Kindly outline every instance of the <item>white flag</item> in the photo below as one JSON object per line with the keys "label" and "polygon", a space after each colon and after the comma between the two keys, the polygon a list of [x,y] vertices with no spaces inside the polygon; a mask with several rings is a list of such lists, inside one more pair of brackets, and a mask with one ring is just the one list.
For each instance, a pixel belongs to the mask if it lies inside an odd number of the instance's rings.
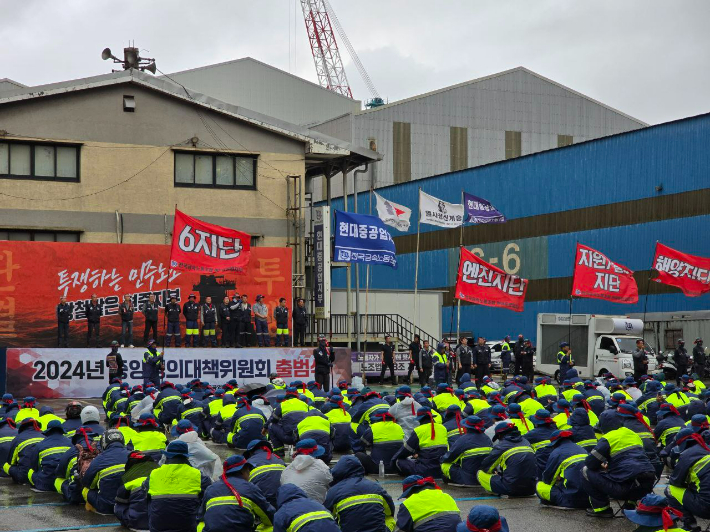
{"label": "white flag", "polygon": [[407,231],[410,226],[411,209],[387,200],[375,192],[377,211],[378,217],[386,224],[395,228],[400,231]]}
{"label": "white flag", "polygon": [[420,190],[419,201],[419,222],[442,227],[452,228],[461,226],[464,218],[464,208],[463,204],[455,204],[449,203],[427,194]]}

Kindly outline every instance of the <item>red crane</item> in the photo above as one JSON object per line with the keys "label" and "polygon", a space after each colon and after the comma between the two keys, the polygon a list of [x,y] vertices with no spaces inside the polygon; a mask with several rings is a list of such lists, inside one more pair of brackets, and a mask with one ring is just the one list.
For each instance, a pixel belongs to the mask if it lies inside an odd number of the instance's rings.
{"label": "red crane", "polygon": [[353,98],[331,22],[333,23],[371,94],[373,98],[368,102],[367,107],[382,105],[383,101],[379,96],[370,78],[345,33],[328,0],[300,0],[309,41],[320,85],[334,92]]}

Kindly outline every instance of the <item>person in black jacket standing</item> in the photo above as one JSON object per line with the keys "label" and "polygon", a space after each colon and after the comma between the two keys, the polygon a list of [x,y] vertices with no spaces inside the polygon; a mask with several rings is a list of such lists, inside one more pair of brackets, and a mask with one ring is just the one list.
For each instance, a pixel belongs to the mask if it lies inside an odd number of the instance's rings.
{"label": "person in black jacket standing", "polygon": [[172,296],[169,303],[166,305],[167,323],[167,331],[165,337],[165,345],[170,346],[174,337],[176,347],[180,347],[181,345],[180,323],[181,309],[176,297]]}
{"label": "person in black jacket standing", "polygon": [[[156,301],[156,298],[154,294],[150,294],[148,302],[144,303],[142,306],[141,311],[144,315],[145,320],[144,337],[143,343],[147,345],[148,338],[153,338],[157,343],[158,339],[157,326],[158,321],[159,307]],[[152,330],[152,335],[149,334]]]}
{"label": "person in black jacket standing", "polygon": [[681,376],[688,373],[689,358],[687,353],[687,349],[684,347],[685,343],[683,339],[679,339],[677,343],[678,347],[676,348],[673,356],[673,360],[675,363],[677,371],[676,379],[677,381],[677,385],[680,386]]}
{"label": "person in black jacket standing", "polygon": [[212,300],[210,296],[205,297],[205,303],[201,305],[200,319],[203,326],[203,346],[207,346],[209,343],[213,347],[217,347],[216,330],[217,311],[216,307],[212,304]]}
{"label": "person in black jacket standing", "polygon": [[458,370],[456,374],[456,379],[457,383],[463,373],[471,374],[473,362],[473,354],[471,349],[468,345],[468,338],[464,336],[461,336],[459,345],[456,348],[456,353],[458,361]]}
{"label": "person in black jacket standing", "polygon": [[478,342],[473,351],[473,359],[476,366],[476,376],[477,386],[481,389],[483,376],[484,377],[488,375],[488,370],[491,357],[491,352],[490,347],[485,344],[485,339],[479,335]]}
{"label": "person in black jacket standing", "polygon": [[289,313],[286,304],[286,298],[281,297],[279,301],[279,305],[274,308],[273,315],[276,325],[276,346],[290,347],[289,330],[288,325],[289,319]]}
{"label": "person in black jacket standing", "polygon": [[199,313],[199,306],[197,303],[195,294],[190,294],[188,301],[183,306],[183,312],[186,322],[186,330],[185,341],[186,347],[198,347],[199,343],[199,325],[198,321]]}
{"label": "person in black jacket standing", "polygon": [[124,300],[119,307],[119,311],[121,319],[122,330],[121,335],[121,347],[127,346],[132,348],[133,336],[133,324],[134,308],[129,294],[124,295]]}
{"label": "person in black jacket standing", "polygon": [[87,330],[87,347],[89,347],[92,335],[95,335],[95,347],[100,347],[100,319],[103,312],[103,306],[99,301],[96,294],[92,294],[90,301],[86,308]]}
{"label": "person in black jacket standing", "polygon": [[332,365],[335,357],[333,348],[329,346],[325,336],[321,334],[318,338],[319,343],[317,348],[313,350],[313,355],[315,362],[315,381],[321,385],[323,391],[328,392],[330,389],[330,381],[329,376],[331,372]]}
{"label": "person in black jacket standing", "polygon": [[66,302],[66,297],[60,297],[60,302],[57,306],[56,310],[56,314],[58,325],[58,347],[63,348],[67,348],[68,346],[69,323],[72,316],[72,306]]}
{"label": "person in black jacket standing", "polygon": [[303,298],[298,298],[296,306],[293,312],[294,345],[301,347],[305,346],[305,337],[308,319],[308,315],[305,306],[305,302]]}
{"label": "person in black jacket standing", "polygon": [[230,332],[229,336],[230,340],[230,347],[233,346],[237,348],[243,347],[240,343],[242,339],[240,333],[242,314],[241,298],[239,294],[235,292],[232,297],[231,301],[229,302],[230,318]]}
{"label": "person in black jacket standing", "polygon": [[706,361],[706,357],[703,345],[703,341],[702,338],[697,338],[694,343],[695,343],[693,350],[693,359],[694,361],[693,372],[698,375],[698,379],[702,380],[704,377]]}
{"label": "person in black jacket standing", "polygon": [[518,338],[513,347],[513,354],[515,359],[514,366],[514,374],[515,376],[524,374],[523,373],[522,365],[523,366],[522,354],[525,344],[523,335],[519,333]]}
{"label": "person in black jacket standing", "polygon": [[232,347],[231,328],[231,324],[230,301],[228,296],[225,296],[222,303],[220,305],[218,311],[219,321],[219,325],[222,334],[221,343],[222,347]]}
{"label": "person in black jacket standing", "polygon": [[251,345],[250,336],[251,332],[252,312],[251,306],[248,302],[248,298],[247,294],[242,294],[239,306],[240,314],[239,337],[239,345],[246,347]]}

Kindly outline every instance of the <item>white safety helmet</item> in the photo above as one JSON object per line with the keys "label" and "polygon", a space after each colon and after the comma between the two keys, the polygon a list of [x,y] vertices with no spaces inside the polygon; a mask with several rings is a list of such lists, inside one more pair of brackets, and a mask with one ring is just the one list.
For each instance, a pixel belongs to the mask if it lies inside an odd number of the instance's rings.
{"label": "white safety helmet", "polygon": [[89,405],[84,408],[81,413],[81,420],[82,424],[86,424],[86,423],[91,421],[100,422],[100,415],[98,410],[95,406]]}

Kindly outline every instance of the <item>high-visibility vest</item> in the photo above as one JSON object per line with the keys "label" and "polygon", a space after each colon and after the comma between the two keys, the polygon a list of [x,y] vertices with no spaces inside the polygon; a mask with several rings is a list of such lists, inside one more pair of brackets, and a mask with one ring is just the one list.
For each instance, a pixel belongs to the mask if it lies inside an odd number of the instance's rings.
{"label": "high-visibility vest", "polygon": [[573,388],[572,389],[568,389],[563,391],[562,394],[564,398],[565,399],[569,402],[571,402],[572,398],[577,395],[583,395],[580,391]]}
{"label": "high-visibility vest", "polygon": [[345,411],[338,407],[332,409],[325,414],[331,424],[351,423],[352,418],[349,412]]}
{"label": "high-visibility vest", "polygon": [[15,422],[19,427],[20,422],[25,419],[30,418],[37,420],[40,418],[39,411],[35,408],[21,408],[15,417]]}
{"label": "high-visibility vest", "polygon": [[439,447],[444,447],[448,449],[448,442],[447,429],[441,424],[434,423],[433,425],[435,430],[435,436],[433,440],[431,438],[431,431],[432,424],[426,423],[417,427],[416,427],[414,431],[418,438],[420,449]]}
{"label": "high-visibility vest", "polygon": [[216,416],[224,405],[223,404],[223,399],[221,398],[217,398],[219,399],[215,399],[208,404],[209,412],[210,416]]}
{"label": "high-visibility vest", "polygon": [[447,353],[439,353],[435,351],[432,356],[434,364],[441,363],[448,365],[448,358],[446,354]]}
{"label": "high-visibility vest", "polygon": [[370,425],[373,437],[373,445],[395,443],[404,443],[404,431],[395,421],[381,421]]}
{"label": "high-visibility vest", "polygon": [[557,391],[553,385],[549,384],[542,384],[535,386],[534,390],[537,397],[553,396],[557,398],[558,394]]}
{"label": "high-visibility vest", "polygon": [[440,411],[445,411],[449,406],[454,405],[461,407],[461,409],[465,408],[465,405],[463,405],[456,395],[448,392],[444,392],[435,396],[432,401],[436,409]]}
{"label": "high-visibility vest", "polygon": [[280,472],[284,470],[286,466],[282,463],[271,463],[255,467],[250,470],[249,477],[249,482],[253,482],[255,478],[262,474],[270,472]]}
{"label": "high-visibility vest", "polygon": [[184,498],[197,498],[202,490],[201,474],[199,470],[188,464],[165,464],[150,472],[149,479],[149,487],[148,494],[152,499],[177,497]]}
{"label": "high-visibility vest", "polygon": [[487,473],[493,473],[499,466],[504,472],[507,467],[507,460],[511,457],[517,454],[524,454],[528,453],[533,454],[535,452],[531,446],[527,445],[521,445],[509,449],[502,453],[495,462],[491,465],[487,471]]}
{"label": "high-visibility vest", "polygon": [[466,402],[472,406],[473,414],[478,414],[476,413],[491,407],[486,400],[480,399],[471,399]]}
{"label": "high-visibility vest", "polygon": [[389,404],[376,404],[364,412],[360,418],[359,424],[369,424],[369,419],[371,414],[379,410],[385,411],[389,411]]}
{"label": "high-visibility vest", "polygon": [[156,430],[145,430],[143,431],[136,431],[135,436],[131,439],[135,451],[139,451],[143,452],[150,451],[160,451],[165,449],[167,442],[165,434]]}
{"label": "high-visibility vest", "polygon": [[610,456],[613,457],[618,454],[633,448],[638,448],[643,449],[643,442],[640,436],[633,431],[625,427],[621,427],[604,434],[601,439],[606,439],[610,447]]}
{"label": "high-visibility vest", "polygon": [[415,531],[420,522],[424,520],[430,520],[439,516],[450,515],[460,516],[460,511],[456,503],[452,497],[440,490],[434,489],[423,489],[418,492],[413,494],[406,499],[402,503],[409,512],[411,516]]}
{"label": "high-visibility vest", "polygon": [[309,411],[308,405],[304,402],[297,398],[292,398],[284,400],[280,405],[281,407],[281,418],[285,417],[289,413],[298,411],[303,412]]}
{"label": "high-visibility vest", "polygon": [[334,520],[334,517],[327,511],[315,511],[302,514],[295,518],[287,528],[287,532],[296,532],[306,524],[315,521],[319,520],[326,519]]}
{"label": "high-visibility vest", "polygon": [[313,416],[311,415],[306,417],[298,423],[297,428],[298,435],[302,435],[305,433],[311,431],[320,431],[330,435],[331,424],[329,420],[320,416]]}
{"label": "high-visibility vest", "polygon": [[[347,497],[339,501],[334,505],[333,514],[339,522],[340,520],[340,512],[353,507],[365,504],[370,504],[381,505],[385,515],[385,520],[388,530],[394,530],[395,524],[391,509],[385,498],[381,495],[373,493],[368,493]],[[365,506],[362,510],[367,513],[368,509]]]}
{"label": "high-visibility vest", "polygon": [[125,471],[125,464],[122,463],[109,466],[101,470],[95,475],[89,488],[90,489],[94,489],[98,488],[100,491],[100,482],[106,478],[111,477],[117,475],[121,476]]}

